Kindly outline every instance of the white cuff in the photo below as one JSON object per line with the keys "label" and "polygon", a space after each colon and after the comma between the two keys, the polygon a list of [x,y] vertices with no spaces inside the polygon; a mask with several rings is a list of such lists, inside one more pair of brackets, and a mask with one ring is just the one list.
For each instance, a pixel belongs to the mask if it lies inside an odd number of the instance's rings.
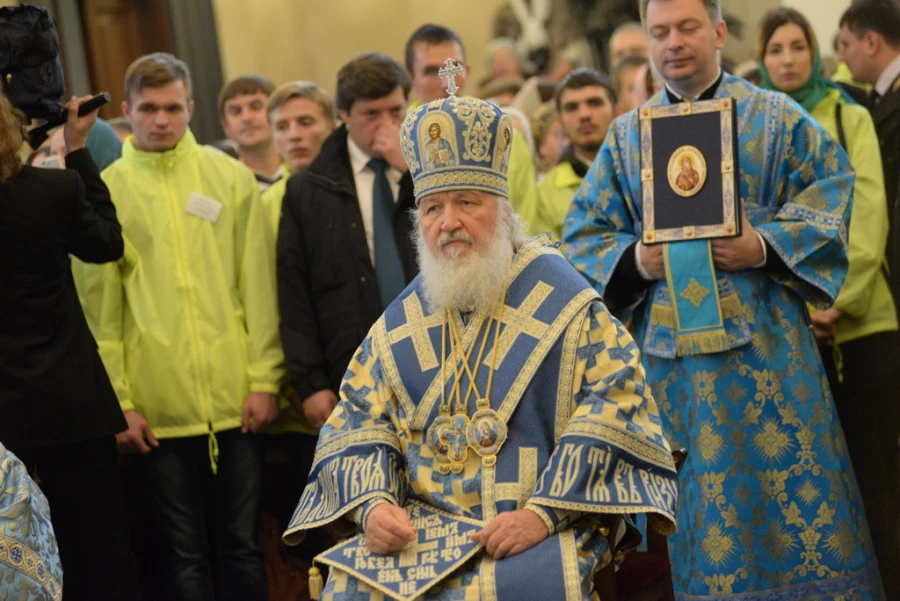
{"label": "white cuff", "polygon": [[639,241],[635,246],[635,260],[637,269],[640,274],[642,278],[648,281],[653,281],[656,279],[648,272],[646,270],[642,264],[641,259],[641,255],[640,250],[642,243]]}
{"label": "white cuff", "polygon": [[763,257],[762,261],[758,264],[753,266],[753,268],[762,268],[766,266],[767,262],[767,247],[764,239],[758,231],[755,231],[763,251]]}

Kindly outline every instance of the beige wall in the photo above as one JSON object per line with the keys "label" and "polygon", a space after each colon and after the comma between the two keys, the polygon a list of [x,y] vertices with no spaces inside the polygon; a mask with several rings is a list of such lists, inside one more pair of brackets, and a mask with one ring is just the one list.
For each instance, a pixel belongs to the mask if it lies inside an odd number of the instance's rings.
{"label": "beige wall", "polygon": [[260,73],[269,77],[277,84],[293,79],[311,79],[333,92],[337,72],[342,65],[362,51],[379,50],[402,62],[405,41],[414,29],[427,22],[436,22],[449,27],[460,35],[471,57],[474,81],[478,81],[484,72],[481,62],[482,49],[489,40],[493,15],[504,0],[455,0],[451,2],[434,2],[418,0],[264,0],[250,4],[243,0],[213,0],[225,81],[243,73]]}

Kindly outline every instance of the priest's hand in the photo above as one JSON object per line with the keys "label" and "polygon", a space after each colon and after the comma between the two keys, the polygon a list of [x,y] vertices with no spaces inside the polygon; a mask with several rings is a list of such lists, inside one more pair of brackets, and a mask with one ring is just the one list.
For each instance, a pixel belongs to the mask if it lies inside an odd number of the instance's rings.
{"label": "priest's hand", "polygon": [[836,329],[836,324],[842,315],[841,311],[834,307],[821,311],[817,311],[811,314],[811,319],[815,336],[817,340],[822,341],[828,340],[834,337]]}
{"label": "priest's hand", "polygon": [[638,242],[641,266],[650,276],[657,280],[665,279],[665,270],[662,245],[659,244],[650,246],[646,246],[642,243]]}
{"label": "priest's hand", "polygon": [[328,388],[317,392],[304,399],[302,405],[303,414],[310,425],[316,428],[321,428],[328,419],[338,402],[338,398],[336,394]]}
{"label": "priest's hand", "polygon": [[417,532],[405,510],[390,503],[382,503],[372,508],[365,520],[365,543],[368,550],[372,553],[386,555],[399,553],[409,543],[417,539]]}
{"label": "priest's hand", "polygon": [[243,405],[241,424],[241,430],[243,434],[249,432],[256,434],[264,432],[279,416],[278,400],[276,396],[268,393],[251,392]]}
{"label": "priest's hand", "polygon": [[762,263],[765,258],[764,249],[759,237],[747,218],[742,213],[742,222],[741,235],[737,237],[713,239],[710,244],[715,268],[725,271],[732,272],[741,271],[752,268]]}
{"label": "priest's hand", "polygon": [[150,452],[154,448],[158,447],[159,443],[155,437],[149,424],[142,415],[133,410],[127,410],[124,414],[128,427],[124,432],[116,434],[116,442],[118,450],[123,453],[136,453],[145,454]]}
{"label": "priest's hand", "polygon": [[385,159],[391,167],[403,173],[408,172],[408,166],[401,150],[400,141],[400,131],[399,124],[389,123],[383,125],[377,130],[372,148],[375,154]]}
{"label": "priest's hand", "polygon": [[484,546],[489,555],[497,560],[524,552],[547,538],[549,534],[546,523],[528,508],[514,511],[501,513],[495,518],[482,530],[472,534],[472,540]]}

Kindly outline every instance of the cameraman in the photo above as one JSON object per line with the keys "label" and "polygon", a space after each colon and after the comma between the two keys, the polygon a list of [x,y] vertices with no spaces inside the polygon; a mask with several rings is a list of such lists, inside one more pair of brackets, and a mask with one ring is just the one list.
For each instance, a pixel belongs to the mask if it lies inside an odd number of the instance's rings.
{"label": "cameraman", "polygon": [[22,124],[7,98],[0,97],[0,332],[0,440],[37,475],[49,503],[63,567],[66,601],[130,599],[132,566],[116,457],[115,435],[127,426],[80,307],[70,268],[70,254],[90,263],[119,260],[123,253],[123,237],[109,193],[84,145],[97,113],[78,118],[79,99],[71,99],[65,128],[66,170],[47,170],[22,165],[18,154],[23,144]]}

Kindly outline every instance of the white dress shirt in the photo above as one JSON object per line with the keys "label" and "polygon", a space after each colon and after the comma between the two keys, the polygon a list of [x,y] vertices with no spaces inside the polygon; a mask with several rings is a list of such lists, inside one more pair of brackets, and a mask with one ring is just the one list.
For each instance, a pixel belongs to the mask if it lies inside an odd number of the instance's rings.
{"label": "white dress shirt", "polygon": [[[375,173],[367,164],[373,157],[368,155],[354,143],[349,133],[347,138],[349,155],[351,166],[353,172],[357,198],[361,212],[368,248],[373,266],[375,265],[374,244],[373,189],[375,178]],[[389,166],[385,173],[392,193],[395,205],[399,194],[400,180],[403,174]]]}
{"label": "white dress shirt", "polygon": [[877,93],[882,97],[888,94],[894,81],[900,76],[900,55],[898,55],[883,71],[876,82],[874,88]]}

